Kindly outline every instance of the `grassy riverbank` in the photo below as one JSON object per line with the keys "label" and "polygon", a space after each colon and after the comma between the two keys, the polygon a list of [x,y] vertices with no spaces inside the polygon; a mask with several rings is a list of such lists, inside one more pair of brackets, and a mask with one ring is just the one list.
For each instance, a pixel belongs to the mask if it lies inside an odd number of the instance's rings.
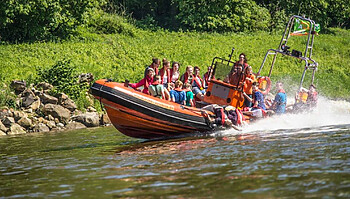
{"label": "grassy riverbank", "polygon": [[[30,82],[36,78],[38,68],[49,67],[61,60],[70,60],[72,65],[77,67],[78,72],[89,72],[94,74],[95,78],[112,78],[117,81],[121,81],[126,78],[133,82],[142,78],[144,67],[150,63],[152,57],[166,58],[172,61],[178,61],[182,64],[181,71],[182,73],[187,65],[198,65],[204,70],[211,62],[214,56],[225,57],[231,52],[231,48],[235,46],[234,60],[242,52],[246,53],[249,60],[249,64],[253,66],[254,71],[258,71],[267,49],[277,48],[281,38],[281,34],[255,33],[250,35],[244,34],[232,34],[185,33],[161,31],[153,32],[138,30],[132,36],[119,34],[100,35],[85,32],[81,36],[60,42],[35,43],[0,45],[0,81],[7,83],[14,79],[23,79]],[[313,57],[319,64],[319,69],[316,74],[316,84],[322,95],[333,98],[350,98],[350,30],[332,29],[329,34],[321,34],[315,38]],[[275,79],[288,79],[294,81],[296,86],[299,82],[303,65],[293,59],[282,57],[274,69]],[[291,49],[297,49],[304,52],[306,37],[292,37],[288,43]]]}

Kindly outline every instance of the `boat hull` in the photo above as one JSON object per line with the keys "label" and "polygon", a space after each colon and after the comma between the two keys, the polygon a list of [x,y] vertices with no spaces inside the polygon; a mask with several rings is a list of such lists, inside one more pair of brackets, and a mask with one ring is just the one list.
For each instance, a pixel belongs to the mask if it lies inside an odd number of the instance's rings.
{"label": "boat hull", "polygon": [[211,130],[205,119],[202,115],[200,109],[188,107],[164,100],[153,97],[126,87],[121,83],[111,82],[104,80],[98,80],[91,86],[91,94],[103,104],[112,123],[120,132],[128,136],[138,138],[145,138],[145,139],[177,136],[183,134],[187,134],[197,132],[207,132]]}

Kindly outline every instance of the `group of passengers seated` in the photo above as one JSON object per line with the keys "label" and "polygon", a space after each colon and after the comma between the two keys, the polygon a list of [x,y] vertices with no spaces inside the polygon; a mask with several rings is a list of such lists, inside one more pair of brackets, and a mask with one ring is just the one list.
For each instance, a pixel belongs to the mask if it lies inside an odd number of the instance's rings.
{"label": "group of passengers seated", "polygon": [[190,66],[186,66],[186,72],[180,77],[179,69],[180,65],[178,62],[173,62],[170,69],[170,62],[164,58],[162,61],[163,67],[160,69],[158,69],[160,65],[160,60],[157,58],[153,58],[150,66],[146,67],[144,75],[144,78],[137,83],[130,83],[126,80],[125,85],[127,87],[129,86],[137,90],[139,87],[143,87],[142,92],[146,94],[149,94],[155,97],[166,100],[175,102],[183,105],[195,107],[195,103],[194,98],[199,98],[198,99],[203,101],[209,74],[207,72],[201,79],[200,72],[200,68],[197,66],[194,67]]}
{"label": "group of passengers seated", "polygon": [[[184,74],[180,76],[179,70],[180,64],[177,62],[173,62],[171,68],[169,60],[163,59],[162,62],[163,67],[159,70],[160,62],[158,58],[152,58],[152,64],[145,69],[145,75],[143,79],[137,83],[131,83],[126,82],[125,86],[129,86],[135,89],[143,86],[142,92],[153,96],[180,104],[193,107],[195,106],[195,98],[203,101],[208,82],[210,67],[208,69],[201,79],[200,72],[200,67],[187,66]],[[224,81],[237,87],[241,88],[244,98],[244,104],[243,109],[239,112],[235,112],[236,118],[241,114],[247,115],[256,118],[261,118],[273,114],[285,114],[287,105],[287,96],[282,84],[279,80],[276,84],[276,94],[273,99],[264,99],[268,96],[272,96],[268,92],[269,90],[263,92],[266,82],[260,85],[257,76],[260,74],[254,74],[252,67],[248,65],[246,55],[242,52],[239,56],[239,60],[235,63],[230,72]],[[309,90],[302,88],[296,96],[296,102],[293,107],[293,110],[303,110],[315,107],[317,102],[317,94],[315,85],[311,85]],[[229,118],[231,113],[224,108],[226,107],[221,107],[221,115]],[[210,107],[210,111],[218,113],[217,107]],[[237,122],[231,121],[231,122],[234,127]],[[233,110],[230,106],[228,109]],[[226,123],[230,121],[226,119]],[[220,121],[224,121],[222,118]],[[221,123],[217,121],[215,123]]]}
{"label": "group of passengers seated", "polygon": [[[267,92],[262,92],[262,90],[265,85],[260,85],[256,76],[259,75],[253,73],[252,67],[248,65],[246,56],[243,52],[239,56],[239,60],[235,63],[227,77],[224,81],[238,87],[242,88],[243,92],[244,99],[244,103],[243,114],[251,116],[257,118],[264,117],[268,115],[275,114],[283,114],[286,112],[287,102],[287,96],[285,91],[283,87],[283,83],[279,81],[276,84],[276,94],[273,99],[265,99],[266,96],[270,96],[271,94]],[[316,106],[317,100],[317,96],[316,87],[312,84],[309,90],[303,88],[298,93],[296,97],[296,102],[293,107],[293,111],[304,110],[308,110]]]}

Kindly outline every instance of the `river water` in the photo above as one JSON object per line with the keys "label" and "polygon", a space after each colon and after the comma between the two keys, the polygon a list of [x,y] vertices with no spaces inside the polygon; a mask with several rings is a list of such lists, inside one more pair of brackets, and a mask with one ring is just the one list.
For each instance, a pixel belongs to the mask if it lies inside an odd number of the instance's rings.
{"label": "river water", "polygon": [[274,117],[260,121],[244,128],[242,132],[230,130],[217,132],[205,137],[197,136],[179,139],[158,141],[147,141],[123,136],[112,127],[108,127],[56,133],[35,134],[13,137],[0,137],[0,198],[59,198],[63,197],[78,198],[245,198],[350,198],[350,103],[342,101],[333,101],[322,99],[314,113]]}

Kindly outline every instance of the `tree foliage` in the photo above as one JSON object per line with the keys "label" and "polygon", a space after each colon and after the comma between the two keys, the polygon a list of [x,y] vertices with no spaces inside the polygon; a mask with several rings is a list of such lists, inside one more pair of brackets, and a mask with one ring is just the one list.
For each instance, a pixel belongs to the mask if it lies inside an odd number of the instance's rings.
{"label": "tree foliage", "polygon": [[177,0],[179,10],[179,14],[176,16],[180,21],[184,25],[190,29],[209,31],[223,32],[232,31],[238,32],[239,31],[247,31],[266,30],[269,28],[270,20],[270,16],[267,9],[259,6],[252,0],[214,0],[210,1],[202,0]]}
{"label": "tree foliage", "polygon": [[215,32],[241,32],[275,30],[283,29],[288,18],[292,15],[306,15],[321,24],[322,28],[335,27],[350,28],[350,0],[287,0],[283,1],[277,0],[171,0],[167,1],[161,0],[2,0],[0,4],[0,41],[8,41],[13,42],[51,40],[68,37],[74,33],[78,26],[89,27],[91,31],[104,34],[125,33],[133,36],[133,27],[126,19],[133,18],[136,25],[142,28],[154,30],[161,28],[175,31],[188,30]]}
{"label": "tree foliage", "polygon": [[19,42],[24,41],[50,39],[58,37],[67,37],[73,32],[78,25],[85,23],[85,16],[93,9],[98,7],[103,4],[104,0],[6,0],[0,2],[0,39],[6,41]]}
{"label": "tree foliage", "polygon": [[113,5],[132,15],[142,27],[147,27],[152,29],[156,26],[172,30],[185,30],[216,31],[220,32],[229,31],[245,31],[273,29],[283,29],[288,18],[292,15],[304,15],[313,19],[324,27],[333,27],[350,28],[350,0],[287,0],[283,1],[277,0],[172,0],[168,1],[158,0],[109,0],[109,4]]}

